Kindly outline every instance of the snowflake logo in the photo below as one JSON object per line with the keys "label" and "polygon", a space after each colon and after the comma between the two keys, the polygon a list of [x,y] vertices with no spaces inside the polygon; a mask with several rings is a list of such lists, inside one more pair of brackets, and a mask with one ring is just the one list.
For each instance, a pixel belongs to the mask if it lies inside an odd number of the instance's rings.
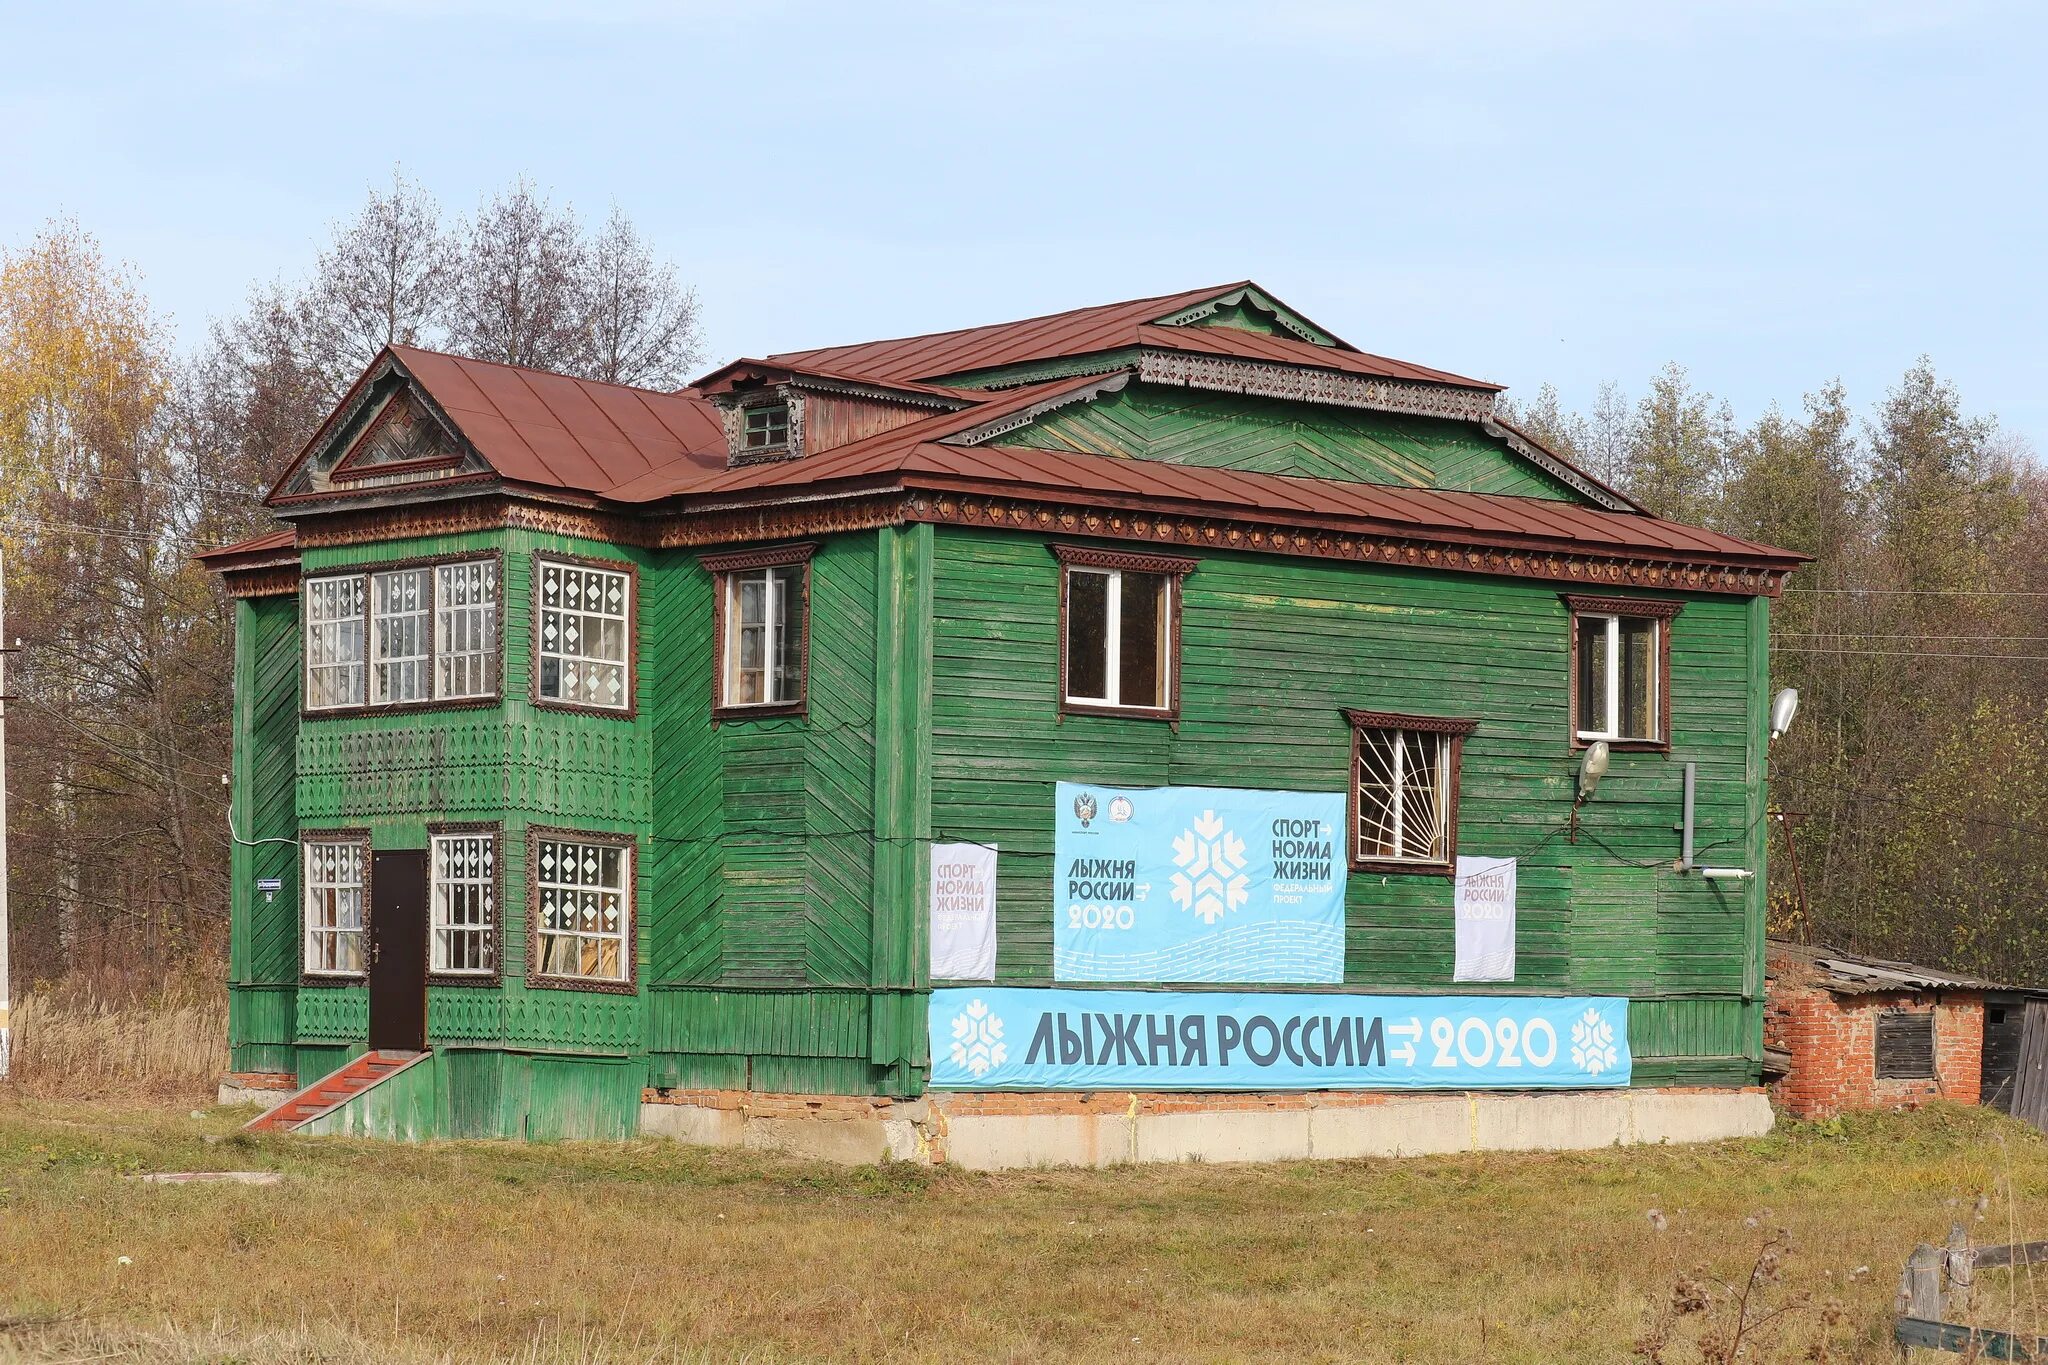
{"label": "snowflake logo", "polygon": [[1244,841],[1228,830],[1214,811],[1207,811],[1173,841],[1175,871],[1170,882],[1172,900],[1210,925],[1227,913],[1241,908],[1249,898]]}
{"label": "snowflake logo", "polygon": [[1617,1065],[1619,1059],[1613,1028],[1596,1009],[1589,1007],[1582,1016],[1573,1022],[1571,1030],[1571,1054],[1574,1065],[1594,1076]]}
{"label": "snowflake logo", "polygon": [[1002,1065],[1007,1060],[1007,1045],[1003,1041],[1004,1025],[1000,1017],[992,1014],[984,1001],[976,997],[954,1020],[952,1026],[953,1041],[950,1051],[951,1061],[979,1078],[995,1067]]}

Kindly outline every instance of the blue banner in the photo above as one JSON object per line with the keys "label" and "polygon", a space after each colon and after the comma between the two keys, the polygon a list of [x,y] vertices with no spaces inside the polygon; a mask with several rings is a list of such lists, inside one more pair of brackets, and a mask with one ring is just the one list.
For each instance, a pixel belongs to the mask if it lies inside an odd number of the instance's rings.
{"label": "blue banner", "polygon": [[1238,982],[1335,985],[1343,980],[1345,794],[1194,787],[1119,788],[1060,782],[1056,789],[1054,975],[1059,980],[1113,982]]}
{"label": "blue banner", "polygon": [[958,1089],[1100,1090],[1509,1089],[1620,1087],[1630,1083],[1627,999],[1604,997],[1388,996],[1295,993],[1169,992],[982,987],[934,990],[929,1004],[933,1087]]}

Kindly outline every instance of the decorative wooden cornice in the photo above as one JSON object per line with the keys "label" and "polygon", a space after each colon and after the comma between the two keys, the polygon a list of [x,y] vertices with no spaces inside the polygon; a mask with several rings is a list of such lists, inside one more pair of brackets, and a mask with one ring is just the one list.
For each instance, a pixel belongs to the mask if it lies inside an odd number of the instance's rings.
{"label": "decorative wooden cornice", "polygon": [[776,567],[802,563],[811,559],[819,547],[818,542],[812,541],[699,556],[699,562],[708,571],[714,573],[733,573],[759,568]]}
{"label": "decorative wooden cornice", "polygon": [[1194,558],[1109,550],[1097,547],[1066,544],[1052,544],[1047,548],[1064,565],[1183,577],[1193,572],[1200,562]]}
{"label": "decorative wooden cornice", "polygon": [[1449,718],[1346,708],[1342,708],[1342,713],[1354,729],[1393,729],[1462,736],[1472,734],[1478,728],[1479,720],[1471,718]]}
{"label": "decorative wooden cornice", "polygon": [[1296,401],[1477,422],[1492,417],[1495,393],[1491,390],[1351,374],[1343,372],[1161,348],[1141,348],[1137,377],[1146,382]]}
{"label": "decorative wooden cornice", "polygon": [[1670,600],[1563,593],[1560,598],[1570,610],[1576,613],[1652,618],[1669,621],[1679,615],[1685,606],[1682,601]]}
{"label": "decorative wooden cornice", "polygon": [[[575,507],[497,492],[475,498],[304,517],[297,525],[301,548],[342,546],[394,539],[510,527],[647,548],[681,548],[804,539],[909,522],[991,527],[1055,536],[1080,536],[1176,549],[1243,551],[1551,581],[1589,590],[1637,589],[1777,596],[1790,565],[1693,560],[1678,556],[1551,548],[1418,531],[1401,533],[1319,522],[1306,515],[1214,511],[1199,515],[1167,508],[1026,496],[902,488],[898,486],[815,497],[805,502],[628,512]],[[1629,598],[1626,610],[1641,611],[1643,599]]]}
{"label": "decorative wooden cornice", "polygon": [[221,571],[223,587],[228,596],[235,598],[257,598],[296,595],[299,589],[300,573],[296,556],[290,562],[249,568],[225,569]]}
{"label": "decorative wooden cornice", "polygon": [[1489,415],[1479,423],[1484,434],[1503,443],[1515,454],[1553,476],[1598,505],[1617,511],[1642,510],[1604,485],[1598,483],[1582,472]]}

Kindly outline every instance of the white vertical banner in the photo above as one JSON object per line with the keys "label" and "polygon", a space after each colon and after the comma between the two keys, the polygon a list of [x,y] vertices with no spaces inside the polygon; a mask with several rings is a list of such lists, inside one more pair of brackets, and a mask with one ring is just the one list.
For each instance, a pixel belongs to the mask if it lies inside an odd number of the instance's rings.
{"label": "white vertical banner", "polygon": [[1455,924],[1456,946],[1454,982],[1513,981],[1515,974],[1516,944],[1516,858],[1457,857],[1455,881]]}
{"label": "white vertical banner", "polygon": [[930,912],[931,977],[936,980],[993,981],[995,975],[997,850],[994,846],[965,843],[935,843],[931,849]]}

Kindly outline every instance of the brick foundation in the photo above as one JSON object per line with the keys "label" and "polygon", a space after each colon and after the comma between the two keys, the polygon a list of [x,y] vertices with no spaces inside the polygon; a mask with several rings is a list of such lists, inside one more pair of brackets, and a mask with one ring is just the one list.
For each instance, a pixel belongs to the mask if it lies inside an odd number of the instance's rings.
{"label": "brick foundation", "polygon": [[[1765,1044],[1790,1054],[1789,1073],[1772,1087],[1774,1099],[1785,1112],[1799,1119],[1827,1118],[1848,1110],[1913,1108],[1938,1097],[1975,1105],[1980,1099],[1984,996],[1977,991],[1887,991],[1839,994],[1816,983],[1815,974],[1798,961],[1780,958],[1773,961],[1765,1018]],[[1877,1016],[1893,1010],[1932,1011],[1935,1017],[1935,1075],[1932,1079],[1880,1080],[1876,1075]]]}

